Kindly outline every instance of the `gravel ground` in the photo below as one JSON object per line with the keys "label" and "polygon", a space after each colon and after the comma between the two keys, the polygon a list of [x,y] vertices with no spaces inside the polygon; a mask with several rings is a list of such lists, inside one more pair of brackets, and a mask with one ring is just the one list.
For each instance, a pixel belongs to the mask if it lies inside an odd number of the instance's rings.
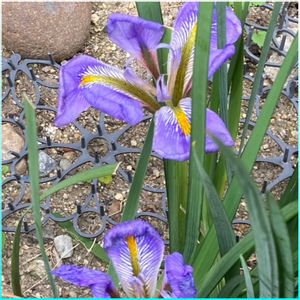
{"label": "gravel ground", "polygon": [[[90,38],[81,52],[95,57],[107,63],[123,68],[129,56],[110,41],[106,33],[106,25],[108,16],[114,12],[138,15],[134,3],[115,2],[117,3],[94,3],[91,23]],[[38,245],[34,234],[22,235],[21,244],[21,281],[25,297],[52,297],[50,287],[46,280]],[[271,121],[270,130],[292,146],[297,146],[297,114],[295,109],[287,99],[283,96]],[[112,182],[100,186],[101,196],[105,202],[106,211],[115,221],[119,221],[124,203],[128,195],[129,185],[119,176],[114,176]],[[49,135],[53,141],[67,143],[80,141],[81,136],[78,130],[72,125],[62,129],[57,129],[54,125],[54,114],[47,112],[39,111],[37,115],[39,137]],[[90,184],[78,184],[55,194],[53,201],[53,207],[55,211],[65,215],[71,214],[76,211],[75,199],[80,202],[90,191]],[[90,267],[101,270],[105,270],[105,266],[87,249],[74,239],[73,240],[74,252],[71,258],[63,259],[63,263]],[[55,222],[50,222],[44,227],[45,243],[46,250],[52,269],[62,263],[53,244],[53,238],[65,232]],[[165,184],[162,161],[154,157],[150,160],[145,182],[152,187],[162,188]],[[281,168],[269,163],[256,163],[253,172],[253,176],[258,186],[262,187],[264,180],[271,181],[280,174]],[[6,233],[6,241],[3,253],[3,269],[2,284],[4,290],[11,292],[11,282],[10,275],[13,235]],[[143,145],[148,122],[143,122],[123,135],[119,142],[125,146],[139,147]],[[162,195],[143,191],[141,197],[139,211],[162,212]],[[61,281],[57,280],[60,296],[67,298],[92,297],[87,289],[80,289]],[[58,83],[58,74],[56,69],[47,66],[31,65],[38,78],[53,83]],[[79,117],[79,122],[90,131],[96,131],[96,125],[99,120],[99,112],[90,109]],[[171,26],[182,2],[174,3],[163,2],[162,7],[165,25]],[[268,137],[266,137],[261,148],[260,155],[266,157],[283,154],[277,144]],[[73,151],[51,149],[47,153],[58,162],[65,158],[71,162],[75,161],[79,154]],[[123,169],[134,173],[138,154],[123,154],[118,157]],[[34,92],[31,83],[25,76],[19,75],[16,90],[19,97],[24,90],[32,99]],[[269,10],[261,10],[255,7],[249,17],[264,27],[268,23],[270,16]],[[92,215],[81,220],[82,226],[86,232],[95,232],[99,226],[98,216]],[[56,106],[57,91],[42,86],[41,91],[43,101],[50,106]],[[6,185],[2,192],[4,203],[9,198],[18,197],[20,188],[16,182],[10,186]],[[11,99],[3,104],[2,113],[3,117],[13,114],[17,115],[20,111]],[[106,117],[105,124],[108,131],[112,132],[124,126],[123,122]],[[164,223],[151,219],[147,219],[155,226],[162,235],[166,237],[167,228]],[[247,218],[247,208],[244,200],[240,206],[238,217],[243,219]],[[97,148],[107,152],[107,146],[99,140],[98,144],[90,145],[89,151],[93,152]],[[246,225],[235,226],[236,234],[245,235],[250,228]],[[283,182],[273,190],[274,194],[278,199],[287,182]],[[244,95],[250,96],[251,91],[251,83],[245,79],[244,90]],[[28,187],[25,192],[24,202],[30,202],[30,191]],[[20,215],[6,221],[11,225],[15,225]],[[291,4],[290,15],[296,16],[297,8]],[[92,164],[87,164],[79,168],[76,172],[91,168]],[[247,103],[243,101],[242,117],[245,117]],[[247,67],[255,71],[255,65],[248,62]],[[41,184],[41,189],[46,190],[50,184]],[[4,49],[3,54],[7,57],[10,53]],[[257,117],[254,111],[252,118],[253,122]],[[101,243],[101,237],[94,240]],[[22,175],[28,171],[24,168]]]}

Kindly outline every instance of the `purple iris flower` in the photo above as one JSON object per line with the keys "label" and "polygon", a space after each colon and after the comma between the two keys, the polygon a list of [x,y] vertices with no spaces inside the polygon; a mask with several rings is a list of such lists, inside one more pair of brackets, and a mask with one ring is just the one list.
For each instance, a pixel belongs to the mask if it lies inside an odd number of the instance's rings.
{"label": "purple iris flower", "polygon": [[[162,262],[164,250],[164,243],[157,231],[146,222],[139,220],[129,221],[117,225],[108,231],[104,239],[104,248],[112,262],[117,273],[122,289],[127,297],[138,298],[151,298],[156,297],[173,298],[196,297],[197,292],[194,285],[193,274],[193,270],[191,266],[185,265],[182,254],[175,252],[166,257],[164,279],[161,290],[157,290],[157,282],[160,266]],[[101,298],[121,297],[121,295],[114,285],[110,276],[100,271],[90,269],[71,265],[62,265],[51,273],[64,280],[77,286],[90,288],[94,297]]]}
{"label": "purple iris flower", "polygon": [[[60,85],[57,117],[55,122],[57,126],[64,126],[74,121],[80,114],[91,106],[109,115],[133,125],[139,123],[144,118],[144,108],[155,114],[155,129],[152,149],[164,158],[183,161],[189,159],[191,126],[191,100],[190,95],[191,89],[195,39],[197,26],[197,17],[200,4],[196,2],[184,4],[179,13],[175,22],[171,39],[170,45],[160,44],[165,28],[159,24],[136,17],[119,14],[111,15],[108,22],[108,34],[111,40],[126,51],[148,70],[153,78],[152,82],[145,81],[140,78],[128,67],[124,70],[113,67],[91,57],[84,55],[76,57],[62,67],[60,73]],[[226,43],[223,49],[217,49],[217,19],[216,10],[214,10],[211,34],[209,69],[209,80],[220,67],[235,54],[234,44],[241,35],[241,26],[240,22],[231,9],[227,7],[226,14]],[[214,112],[207,108],[206,124],[207,132],[205,149],[207,153],[218,151],[218,147],[211,137],[215,135],[225,146],[234,147],[234,142],[222,119]],[[160,74],[157,56],[157,50],[163,46],[169,49],[167,74]]]}

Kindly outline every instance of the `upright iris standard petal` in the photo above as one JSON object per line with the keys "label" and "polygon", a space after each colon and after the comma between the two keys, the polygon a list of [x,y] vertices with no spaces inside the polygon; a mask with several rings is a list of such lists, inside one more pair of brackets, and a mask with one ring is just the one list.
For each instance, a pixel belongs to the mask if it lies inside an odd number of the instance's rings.
{"label": "upright iris standard petal", "polygon": [[139,220],[138,220],[134,221],[128,221],[115,226],[106,235],[104,241],[104,248],[111,260],[117,273],[123,289],[128,297],[133,297],[142,293],[142,297],[154,297],[158,272],[162,260],[164,248],[164,244],[158,233],[147,223]]}
{"label": "upright iris standard petal", "polygon": [[217,14],[216,9],[214,9],[212,22],[211,37],[211,48],[209,64],[209,73],[208,77],[211,79],[214,73],[229,59],[234,55],[235,51],[234,43],[236,42],[241,35],[242,31],[240,20],[236,16],[232,10],[233,9],[226,7],[226,42],[224,48],[218,50],[218,44],[217,46],[218,41],[217,24]]}
{"label": "upright iris standard petal", "polygon": [[[174,28],[170,44],[172,51],[169,51],[168,62],[168,71],[169,77],[168,84],[169,90],[173,92],[174,88],[178,88],[182,89],[183,87],[175,86],[175,82],[177,78],[177,72],[180,66],[180,64],[185,66],[181,66],[181,73],[186,72],[190,57],[192,55],[193,43],[191,40],[191,32],[195,30],[195,26],[197,22],[197,18],[199,3],[195,2],[188,2],[183,5],[179,12],[175,21]],[[185,76],[183,73],[182,75],[183,79]],[[188,43],[189,39],[191,41],[192,42]]]}
{"label": "upright iris standard petal", "polygon": [[[230,44],[234,44],[239,38],[241,36],[242,30],[241,22],[240,21],[235,14],[231,8],[227,7],[226,10],[226,45]],[[218,48],[217,43],[217,13],[216,9],[214,9],[212,22],[211,35],[211,49],[214,49],[213,50]]]}
{"label": "upright iris standard petal", "polygon": [[174,26],[173,33],[171,39],[170,45],[173,50],[169,52],[168,73],[171,74],[171,70],[174,70],[174,68],[178,67],[181,59],[181,54],[182,50],[188,39],[192,30],[197,22],[197,18],[199,3],[195,2],[188,2],[183,5],[180,10],[175,21]]}
{"label": "upright iris standard petal", "polygon": [[[169,52],[168,66],[169,80],[169,89],[174,91],[176,101],[182,97],[187,97],[191,89],[191,83],[193,63],[194,53],[193,49],[195,41],[196,25],[201,31],[201,20],[197,23],[198,9],[202,7],[196,2],[184,4],[179,13],[175,22],[173,35],[171,41],[171,48],[174,50]],[[229,59],[234,55],[235,49],[233,45],[241,35],[242,30],[240,22],[231,9],[227,7],[226,12],[226,37],[227,39],[224,48],[218,50],[217,43],[217,18],[216,9],[214,9],[211,32],[210,59],[209,66],[209,78]]]}
{"label": "upright iris standard petal", "polygon": [[108,26],[108,34],[111,40],[119,46],[145,64],[156,78],[158,75],[158,66],[156,54],[156,48],[162,39],[164,32],[164,27],[160,24],[142,19],[138,17],[131,16],[120,14],[113,14],[109,17]]}
{"label": "upright iris standard petal", "polygon": [[226,45],[223,49],[217,49],[213,51],[211,51],[209,59],[208,78],[211,79],[215,72],[229,59],[235,54],[235,49],[234,45],[228,44],[230,45]]}
{"label": "upright iris standard petal", "polygon": [[[178,107],[163,106],[155,115],[155,127],[153,143],[153,150],[164,158],[182,161],[189,159],[190,149],[191,116],[191,98],[185,98],[180,101]],[[207,109],[206,114],[206,132],[207,130],[205,150],[207,153],[219,151],[219,149],[217,145],[210,136],[214,136],[222,142],[226,146],[230,147],[234,146],[234,142],[229,132],[221,118],[211,110]]]}
{"label": "upright iris standard petal", "polygon": [[56,123],[57,126],[63,126],[75,120],[81,112],[91,106],[107,114],[133,125],[141,121],[144,117],[143,110],[143,106],[153,109],[159,106],[152,96],[147,93],[143,88],[132,84],[126,80],[122,71],[86,55],[82,55],[73,59],[61,68],[60,87],[60,93]]}
{"label": "upright iris standard petal", "polygon": [[194,284],[193,275],[193,268],[189,265],[185,265],[183,257],[180,253],[176,252],[166,257],[165,264],[165,279],[164,286],[166,290],[165,292],[162,292],[162,295],[170,296],[174,298],[192,298],[196,297],[197,291]]}
{"label": "upright iris standard petal", "polygon": [[94,297],[99,298],[111,298],[111,296],[115,297],[119,295],[112,282],[111,278],[106,274],[99,271],[94,270],[82,267],[75,266],[69,265],[62,265],[62,266],[54,270],[52,274],[72,284],[82,287],[89,287],[92,291]]}

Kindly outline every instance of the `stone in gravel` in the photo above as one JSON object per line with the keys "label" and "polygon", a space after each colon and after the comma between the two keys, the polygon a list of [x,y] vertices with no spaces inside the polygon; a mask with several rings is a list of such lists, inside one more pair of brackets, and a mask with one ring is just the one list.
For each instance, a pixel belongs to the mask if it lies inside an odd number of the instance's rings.
{"label": "stone in gravel", "polygon": [[77,298],[77,293],[72,291],[70,291],[69,294],[70,298]]}
{"label": "stone in gravel", "polygon": [[46,176],[51,172],[56,169],[57,165],[55,160],[51,158],[48,154],[42,151],[40,151],[39,154],[39,167],[41,175],[42,176]]}
{"label": "stone in gravel", "polygon": [[[45,226],[44,228],[43,226],[43,238],[44,242],[47,242],[47,240],[53,240],[54,238],[54,232],[53,228],[49,226]],[[32,232],[29,236],[31,237],[33,241],[37,242],[37,240],[35,232]]]}
{"label": "stone in gravel", "polygon": [[122,194],[120,193],[118,193],[113,197],[117,200],[123,200],[124,198]]}
{"label": "stone in gravel", "polygon": [[122,202],[118,201],[114,201],[109,207],[109,216],[112,216],[121,212],[122,210]]}
{"label": "stone in gravel", "polygon": [[93,24],[97,25],[98,21],[99,23],[100,17],[98,14],[94,13],[91,15],[91,20]]}
{"label": "stone in gravel", "polygon": [[17,163],[15,167],[15,169],[16,173],[20,175],[24,175],[26,173],[27,169],[27,163],[26,159],[23,159]]}
{"label": "stone in gravel", "polygon": [[9,152],[13,151],[17,153],[20,153],[24,146],[24,138],[15,130],[14,126],[11,125],[7,123],[2,125],[2,159],[4,160],[8,160],[13,158],[16,157]]}
{"label": "stone in gravel", "polygon": [[137,141],[135,140],[131,140],[131,146],[136,147],[137,145]]}
{"label": "stone in gravel", "polygon": [[72,151],[68,151],[63,154],[63,158],[68,160],[72,162],[74,161],[76,157],[76,153]]}
{"label": "stone in gravel", "polygon": [[[274,82],[279,71],[279,68],[268,66],[266,66],[264,70],[267,77],[268,78],[273,82]],[[279,55],[279,54],[275,52],[269,57],[268,62],[270,63],[274,63],[280,65],[283,63],[284,57]]]}
{"label": "stone in gravel", "polygon": [[153,168],[153,174],[156,178],[160,176],[160,174],[159,170],[155,168],[154,170]]}
{"label": "stone in gravel", "polygon": [[69,160],[65,159],[61,159],[59,165],[60,167],[63,171],[69,168],[72,164]]}
{"label": "stone in gravel", "polygon": [[46,276],[46,273],[44,264],[43,260],[37,259],[32,261],[28,264],[28,268],[24,271],[27,273],[30,273],[31,275],[40,279],[41,279]]}
{"label": "stone in gravel", "polygon": [[68,2],[47,2],[38,3],[22,2],[11,2],[2,4],[2,33],[3,43],[6,48],[20,54],[24,58],[48,58],[48,53],[52,53],[54,58],[57,62],[70,57],[80,50],[88,38],[90,28],[92,4],[88,2],[84,3]]}
{"label": "stone in gravel", "polygon": [[72,239],[70,236],[66,235],[60,235],[54,238],[54,246],[58,253],[61,258],[68,258],[72,256],[73,254],[73,246]]}

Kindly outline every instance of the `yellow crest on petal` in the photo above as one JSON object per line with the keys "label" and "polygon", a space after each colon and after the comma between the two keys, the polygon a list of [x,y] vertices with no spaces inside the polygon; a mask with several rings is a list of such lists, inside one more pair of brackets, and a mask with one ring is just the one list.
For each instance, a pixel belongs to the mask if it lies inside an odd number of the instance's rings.
{"label": "yellow crest on petal", "polygon": [[127,238],[127,242],[130,254],[132,267],[133,268],[133,272],[134,276],[138,276],[138,275],[140,272],[140,268],[138,260],[138,248],[136,240],[134,237],[135,236],[130,236]]}
{"label": "yellow crest on petal", "polygon": [[183,110],[179,107],[174,107],[173,109],[177,120],[180,127],[183,132],[186,136],[189,136],[191,132],[191,125],[189,120],[187,116]]}
{"label": "yellow crest on petal", "polygon": [[80,84],[80,88],[94,84],[101,84],[109,87],[113,89],[124,93],[139,101],[143,102],[145,104],[150,106],[154,111],[159,110],[160,106],[154,98],[142,89],[124,80],[117,78],[100,75],[87,74],[82,77]]}
{"label": "yellow crest on petal", "polygon": [[182,50],[182,54],[180,64],[177,73],[174,87],[173,98],[172,100],[175,107],[179,102],[181,98],[182,100],[183,95],[184,85],[186,73],[187,73],[190,60],[193,54],[193,49],[195,45],[196,34],[197,30],[197,22],[193,27],[191,31],[188,39]]}

